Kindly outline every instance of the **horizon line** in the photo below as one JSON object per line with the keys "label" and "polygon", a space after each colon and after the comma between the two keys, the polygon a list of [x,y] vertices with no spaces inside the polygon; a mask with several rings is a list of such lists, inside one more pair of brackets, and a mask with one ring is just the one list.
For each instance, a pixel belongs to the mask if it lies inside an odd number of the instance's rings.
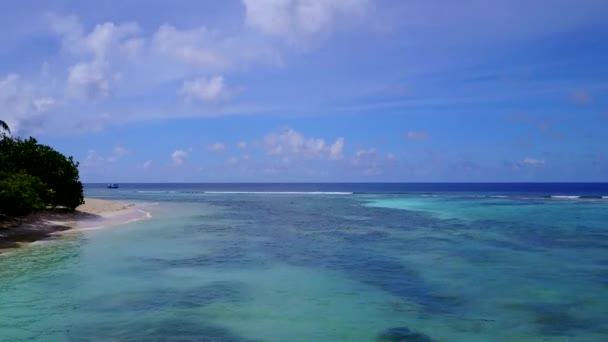
{"label": "horizon line", "polygon": [[101,184],[105,185],[110,184],[608,184],[608,181],[548,181],[544,182],[534,181],[480,181],[463,182],[445,181],[423,182],[385,182],[381,181],[371,182],[361,182],[357,181],[353,182],[299,182],[294,182],[82,182],[82,184]]}

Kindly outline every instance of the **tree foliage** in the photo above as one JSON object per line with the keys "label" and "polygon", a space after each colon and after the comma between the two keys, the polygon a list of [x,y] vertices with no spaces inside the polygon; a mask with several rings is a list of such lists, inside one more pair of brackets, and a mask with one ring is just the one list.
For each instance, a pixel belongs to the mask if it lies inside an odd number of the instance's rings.
{"label": "tree foliage", "polygon": [[3,214],[10,215],[24,215],[36,211],[44,209],[46,206],[43,199],[47,194],[47,190],[44,183],[38,178],[21,171],[18,173],[6,175],[0,173],[0,210]]}
{"label": "tree foliage", "polygon": [[[4,137],[0,142],[0,187],[0,191],[6,191],[7,194],[14,190],[13,186],[26,187],[33,187],[32,192],[25,192],[29,194],[36,193],[45,206],[61,206],[73,209],[84,202],[83,197],[83,186],[79,180],[78,163],[74,161],[72,157],[66,157],[48,146],[39,143],[33,138],[25,139]],[[38,187],[41,183],[45,191],[38,191]],[[3,204],[0,208],[0,212],[5,211]]]}

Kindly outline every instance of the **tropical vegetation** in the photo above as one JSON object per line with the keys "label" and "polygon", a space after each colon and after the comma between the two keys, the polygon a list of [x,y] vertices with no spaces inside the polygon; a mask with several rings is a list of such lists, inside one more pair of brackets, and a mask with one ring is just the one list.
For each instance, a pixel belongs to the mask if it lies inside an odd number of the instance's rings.
{"label": "tropical vegetation", "polygon": [[1,131],[5,131],[9,133],[10,135],[10,129],[8,125],[5,121],[1,120],[0,121],[0,135],[4,135],[4,132]]}
{"label": "tropical vegetation", "polygon": [[35,139],[31,137],[27,139],[11,136],[9,127],[5,122],[0,120],[0,151],[0,214],[7,215],[23,215],[50,207],[62,207],[74,209],[84,202],[83,195],[83,186],[79,179],[78,164],[71,156],[67,157],[48,146],[41,144]]}

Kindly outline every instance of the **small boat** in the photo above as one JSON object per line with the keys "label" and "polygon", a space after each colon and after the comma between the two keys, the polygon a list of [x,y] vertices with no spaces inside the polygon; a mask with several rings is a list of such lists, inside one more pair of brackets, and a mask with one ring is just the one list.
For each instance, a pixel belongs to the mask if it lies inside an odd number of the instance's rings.
{"label": "small boat", "polygon": [[115,189],[119,188],[118,184],[112,183],[114,184],[108,184],[107,187],[109,189]]}

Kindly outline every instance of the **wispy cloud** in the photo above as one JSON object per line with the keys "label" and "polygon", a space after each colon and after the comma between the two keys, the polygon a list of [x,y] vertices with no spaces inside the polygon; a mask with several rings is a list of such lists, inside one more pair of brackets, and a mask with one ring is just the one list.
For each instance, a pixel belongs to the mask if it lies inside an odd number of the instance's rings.
{"label": "wispy cloud", "polygon": [[300,39],[329,32],[339,20],[350,20],[364,16],[370,5],[370,0],[342,0],[338,1],[316,0],[286,0],[278,1],[256,0],[243,0],[246,10],[246,23],[251,27],[267,34],[283,37],[293,42]]}
{"label": "wispy cloud", "polygon": [[188,100],[199,100],[208,103],[216,103],[228,99],[230,95],[230,91],[226,85],[223,76],[215,76],[211,78],[196,78],[198,79],[184,81],[180,93],[183,96]]}
{"label": "wispy cloud", "polygon": [[225,144],[217,142],[212,144],[211,143],[208,147],[207,145],[207,150],[213,152],[221,152],[225,151],[226,147]]}
{"label": "wispy cloud", "polygon": [[352,165],[356,168],[363,170],[363,173],[367,175],[376,175],[381,173],[381,168],[377,160],[377,150],[374,148],[369,148],[367,149],[361,149],[357,151],[351,160]]}
{"label": "wispy cloud", "polygon": [[123,146],[119,145],[118,145],[114,147],[112,154],[108,157],[107,156],[107,161],[111,162],[115,162],[125,156],[129,153],[129,150]]}
{"label": "wispy cloud", "polygon": [[338,137],[334,143],[327,143],[323,138],[313,138],[305,137],[303,134],[292,129],[287,129],[282,131],[267,134],[261,141],[261,145],[269,155],[276,155],[295,156],[307,159],[322,159],[337,160],[342,158],[345,141],[343,137]]}
{"label": "wispy cloud", "polygon": [[431,138],[430,134],[426,131],[414,131],[410,130],[407,134],[407,139],[410,140],[416,140],[421,141],[428,140]]}
{"label": "wispy cloud", "polygon": [[375,148],[364,148],[356,151],[348,160],[349,166],[366,176],[378,176],[388,171],[392,171],[398,162],[397,157],[392,153],[383,154]]}
{"label": "wispy cloud", "polygon": [[36,131],[41,127],[48,118],[45,114],[59,105],[54,97],[43,94],[43,91],[34,85],[26,81],[17,74],[9,74],[2,78],[0,76],[0,112],[4,121],[8,123],[12,131],[16,134],[25,131],[29,132]]}
{"label": "wispy cloud", "polygon": [[67,90],[70,95],[84,95],[93,99],[108,96],[114,82],[120,79],[120,73],[112,71],[110,60],[119,55],[121,51],[126,51],[131,56],[135,54],[137,46],[143,44],[143,39],[136,37],[140,32],[140,28],[136,23],[132,22],[121,24],[116,24],[112,22],[106,22],[95,26],[88,34],[78,18],[74,16],[61,16],[53,14],[48,16],[52,32],[60,37],[65,51],[82,60],[68,68]]}
{"label": "wispy cloud", "polygon": [[188,152],[184,151],[185,150],[177,149],[179,150],[175,150],[171,155],[172,161],[173,161],[173,165],[178,166],[182,165],[187,157],[188,157]]}
{"label": "wispy cloud", "polygon": [[147,160],[143,162],[138,165],[138,168],[145,169],[146,169],[150,168],[152,164],[152,160]]}
{"label": "wispy cloud", "polygon": [[87,168],[94,167],[105,161],[105,158],[99,155],[96,150],[90,149],[92,150],[88,150],[86,157],[82,164],[84,166],[83,167]]}
{"label": "wispy cloud", "polygon": [[527,157],[520,162],[524,165],[536,167],[541,167],[545,165],[545,160],[543,159]]}
{"label": "wispy cloud", "polygon": [[88,150],[86,158],[83,163],[83,166],[88,167],[92,167],[99,166],[104,164],[115,163],[117,162],[128,154],[129,154],[129,150],[123,146],[118,145],[113,148],[111,153],[101,155],[97,150],[93,149]]}

